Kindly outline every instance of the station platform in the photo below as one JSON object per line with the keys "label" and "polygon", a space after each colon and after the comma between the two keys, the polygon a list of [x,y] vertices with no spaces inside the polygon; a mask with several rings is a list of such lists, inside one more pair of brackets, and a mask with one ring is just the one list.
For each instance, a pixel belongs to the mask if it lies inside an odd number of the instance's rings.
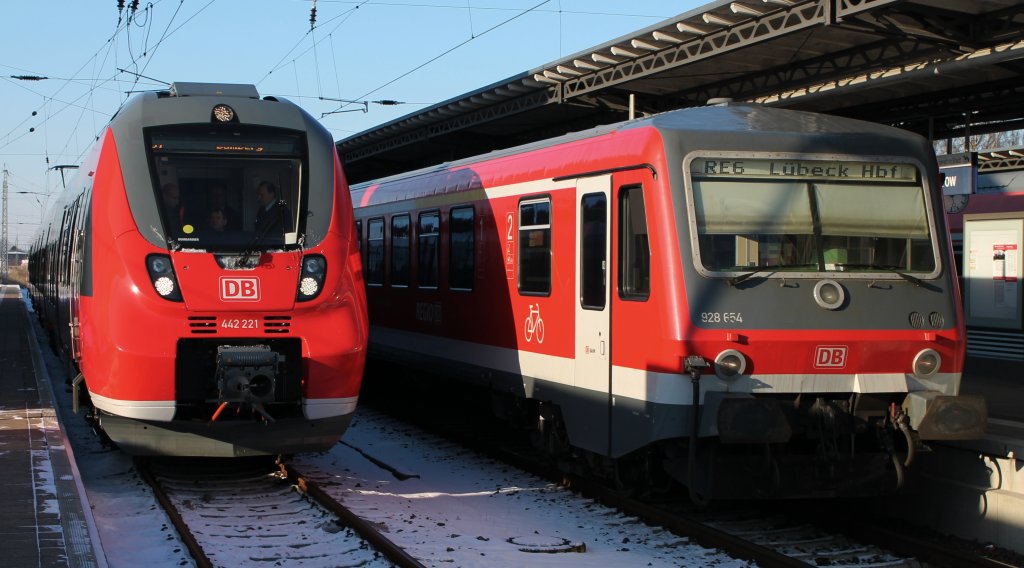
{"label": "station platform", "polygon": [[1023,421],[1024,417],[1024,364],[1006,361],[968,357],[964,370],[961,392],[965,394],[980,394],[985,395],[990,416],[997,419]]}
{"label": "station platform", "polygon": [[45,373],[38,344],[20,288],[16,285],[0,285],[0,429],[0,476],[4,486],[0,496],[0,564],[7,566],[60,566],[81,567],[106,566],[101,555],[96,555],[98,541],[89,508],[83,505],[85,499],[68,442],[53,404],[53,398]]}
{"label": "station platform", "polygon": [[959,446],[976,450],[988,455],[1005,457],[1024,458],[1024,364],[1012,362],[969,357],[965,365],[961,388],[961,394],[979,394],[985,397],[989,416],[985,437],[981,440],[958,443]]}

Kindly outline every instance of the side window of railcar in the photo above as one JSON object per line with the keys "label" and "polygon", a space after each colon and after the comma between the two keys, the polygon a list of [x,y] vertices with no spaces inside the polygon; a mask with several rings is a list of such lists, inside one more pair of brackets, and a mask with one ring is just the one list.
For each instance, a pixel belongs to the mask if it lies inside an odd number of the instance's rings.
{"label": "side window of railcar", "polygon": [[520,294],[549,294],[551,287],[551,207],[550,198],[525,200],[519,204],[519,256],[518,285]]}
{"label": "side window of railcar", "polygon": [[619,196],[619,259],[618,276],[620,297],[626,300],[647,300],[650,294],[650,253],[647,221],[642,186],[623,188]]}
{"label": "side window of railcar", "polygon": [[436,211],[420,213],[418,220],[417,235],[418,240],[417,255],[417,285],[422,288],[438,288],[439,253],[438,246],[440,219],[440,214]]}
{"label": "side window of railcar", "polygon": [[406,287],[410,284],[410,218],[408,214],[392,216],[391,225],[391,286]]}
{"label": "side window of railcar", "polygon": [[474,278],[474,211],[472,207],[452,208],[450,213],[449,230],[450,246],[449,269],[449,285],[451,289],[460,290],[472,290]]}
{"label": "side window of railcar", "polygon": [[364,254],[362,236],[362,220],[355,220],[355,227],[357,247],[361,254]]}
{"label": "side window of railcar", "polygon": [[71,258],[70,254],[71,246],[72,221],[74,213],[72,205],[65,208],[64,213],[61,231],[61,257],[60,276],[59,280],[61,287],[65,286],[70,280],[70,264]]}
{"label": "side window of railcar", "polygon": [[384,278],[384,222],[383,218],[377,218],[368,220],[367,251],[365,262],[365,277],[367,285],[374,285],[379,286],[383,284]]}
{"label": "side window of railcar", "polygon": [[581,306],[586,309],[602,310],[606,307],[607,269],[606,249],[607,245],[607,199],[604,193],[595,193],[583,196],[581,204],[581,233],[582,259],[580,268],[581,272]]}

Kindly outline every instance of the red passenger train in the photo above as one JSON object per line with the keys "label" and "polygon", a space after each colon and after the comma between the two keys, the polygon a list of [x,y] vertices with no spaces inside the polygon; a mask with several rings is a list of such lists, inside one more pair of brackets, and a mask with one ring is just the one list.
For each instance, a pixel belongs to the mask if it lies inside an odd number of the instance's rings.
{"label": "red passenger train", "polygon": [[76,402],[84,386],[100,428],[125,451],[135,454],[210,456],[269,455],[330,448],[340,438],[355,410],[365,359],[368,322],[350,195],[330,134],[309,115],[289,101],[259,96],[254,86],[176,83],[166,92],[149,92],[131,99],[113,118],[50,213],[30,252],[30,285],[34,304],[54,343],[78,373],[73,383]]}
{"label": "red passenger train", "polygon": [[897,488],[921,441],[977,437],[983,432],[986,410],[982,398],[959,396],[964,350],[964,325],[940,199],[936,158],[927,140],[904,131],[843,118],[729,103],[665,113],[374,181],[353,187],[371,318],[370,355],[489,387],[499,414],[527,423],[541,447],[559,456],[575,456],[594,475],[651,481],[663,472],[688,486],[695,498],[879,494]]}

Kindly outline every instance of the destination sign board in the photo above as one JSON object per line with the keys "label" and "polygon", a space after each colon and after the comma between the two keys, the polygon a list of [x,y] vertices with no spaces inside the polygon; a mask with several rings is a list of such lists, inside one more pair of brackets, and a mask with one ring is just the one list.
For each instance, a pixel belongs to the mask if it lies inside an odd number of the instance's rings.
{"label": "destination sign board", "polygon": [[912,182],[917,180],[917,169],[913,164],[888,162],[836,161],[786,159],[738,158],[696,158],[690,164],[691,175],[702,177],[746,177],[788,179],[802,179],[883,181]]}

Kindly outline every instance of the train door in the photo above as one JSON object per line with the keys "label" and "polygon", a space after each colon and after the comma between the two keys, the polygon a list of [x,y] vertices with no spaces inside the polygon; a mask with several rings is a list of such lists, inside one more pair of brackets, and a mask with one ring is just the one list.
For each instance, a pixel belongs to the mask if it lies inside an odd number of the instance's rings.
{"label": "train door", "polygon": [[610,310],[608,278],[610,246],[610,214],[609,199],[611,184],[611,175],[578,179],[576,193],[577,213],[576,217],[575,340],[575,387],[589,390],[608,403],[608,411],[589,418],[592,427],[607,430],[609,423],[611,366]]}
{"label": "train door", "polygon": [[76,362],[80,359],[81,349],[80,322],[80,302],[82,278],[85,267],[86,226],[91,192],[86,191],[78,197],[74,203],[71,221],[70,243],[69,290],[68,298],[69,310],[69,330],[70,334],[69,355]]}
{"label": "train door", "polygon": [[[647,210],[657,192],[653,171],[644,167],[616,173],[613,180],[612,229],[614,243],[610,257],[610,295],[615,312],[611,333],[616,339],[614,352],[611,357],[613,371],[611,381],[614,403],[610,455],[617,457],[633,451],[668,429],[664,424],[654,424],[656,415],[645,403],[665,391],[647,382],[660,374],[651,372],[652,367],[664,366],[665,343],[663,332],[666,321],[672,321],[676,311],[662,300],[651,301],[652,271],[663,267],[653,267]],[[668,381],[672,384],[678,383],[674,378]]]}

